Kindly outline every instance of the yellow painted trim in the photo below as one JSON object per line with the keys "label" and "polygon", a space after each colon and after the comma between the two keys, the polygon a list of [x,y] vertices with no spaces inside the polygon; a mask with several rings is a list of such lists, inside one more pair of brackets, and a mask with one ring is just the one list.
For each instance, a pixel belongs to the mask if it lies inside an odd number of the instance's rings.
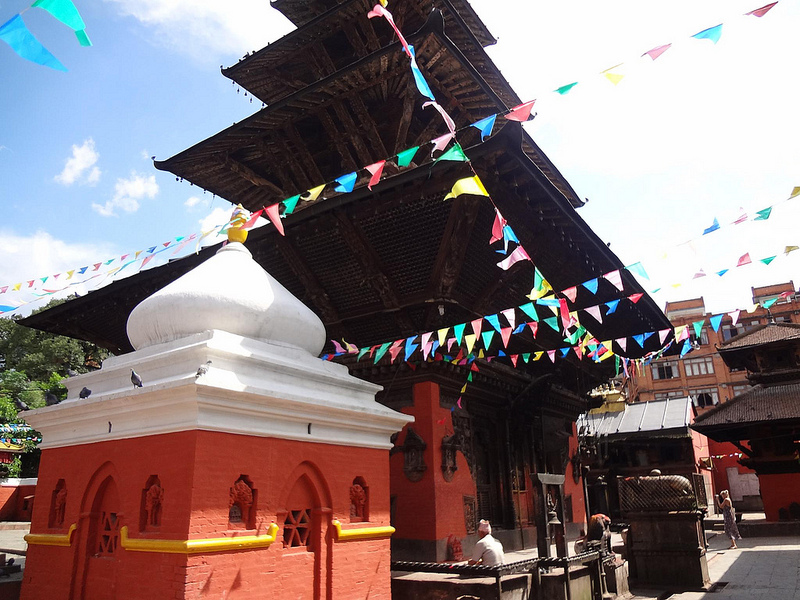
{"label": "yellow painted trim", "polygon": [[341,542],[370,539],[381,539],[390,537],[395,532],[395,528],[391,526],[387,526],[377,527],[342,530],[341,522],[335,519],[331,522],[335,529],[335,540]]}
{"label": "yellow painted trim", "polygon": [[29,533],[24,536],[24,540],[30,545],[56,546],[67,547],[71,546],[72,536],[74,532],[77,528],[77,524],[74,523],[70,525],[67,534],[43,534]]}
{"label": "yellow painted trim", "polygon": [[161,553],[187,554],[221,552],[235,550],[245,550],[268,547],[276,540],[279,528],[277,524],[271,523],[267,531],[266,535],[180,540],[152,539],[132,539],[128,537],[128,526],[123,526],[120,531],[120,543],[123,548],[130,551]]}

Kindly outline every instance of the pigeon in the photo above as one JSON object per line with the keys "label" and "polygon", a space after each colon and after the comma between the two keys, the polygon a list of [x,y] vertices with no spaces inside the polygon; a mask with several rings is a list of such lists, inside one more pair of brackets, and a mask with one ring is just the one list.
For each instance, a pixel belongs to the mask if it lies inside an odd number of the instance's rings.
{"label": "pigeon", "polygon": [[87,398],[91,395],[92,391],[88,388],[87,387],[83,387],[81,391],[79,393],[79,398],[83,399]]}
{"label": "pigeon", "polygon": [[131,376],[130,378],[134,388],[139,388],[143,387],[143,382],[141,377],[132,369],[131,370]]}
{"label": "pigeon", "polygon": [[67,376],[70,377],[74,377],[78,375],[79,373],[76,371],[70,368],[68,368],[67,371]]}
{"label": "pigeon", "polygon": [[196,374],[196,378],[198,378],[208,373],[209,367],[212,364],[212,360],[208,360],[205,364],[200,366],[197,370]]}
{"label": "pigeon", "polygon": [[46,405],[47,406],[51,406],[56,404],[60,401],[59,400],[56,395],[51,392],[46,392],[44,397]]}
{"label": "pigeon", "polygon": [[26,403],[21,400],[17,398],[14,398],[14,402],[19,411],[26,411],[30,410]]}

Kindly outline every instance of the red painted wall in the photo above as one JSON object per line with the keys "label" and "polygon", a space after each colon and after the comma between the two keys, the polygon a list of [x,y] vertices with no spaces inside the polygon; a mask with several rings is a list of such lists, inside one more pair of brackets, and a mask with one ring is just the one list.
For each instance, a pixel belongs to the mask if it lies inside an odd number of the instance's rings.
{"label": "red painted wall", "polygon": [[31,517],[32,506],[32,502],[25,499],[36,494],[36,485],[12,485],[8,483],[4,483],[0,488],[0,521],[29,521]]}
{"label": "red painted wall", "polygon": [[768,521],[779,521],[779,508],[788,509],[790,503],[795,502],[800,503],[800,474],[796,473],[786,473],[788,474],[759,475],[759,481],[766,519]]}
{"label": "red painted wall", "polygon": [[[576,484],[573,475],[573,464],[569,463],[566,468],[565,473],[565,482],[564,491],[565,497],[571,495],[572,499],[573,523],[577,523],[583,526],[587,523],[586,515],[585,500],[583,490],[583,480],[580,476]],[[576,454],[578,446],[576,423],[572,424],[572,434],[569,439],[569,456],[572,457]]]}
{"label": "red painted wall", "polygon": [[[427,469],[419,482],[411,482],[403,472],[404,457],[402,451],[393,455],[390,462],[392,494],[396,497],[395,522],[396,538],[423,540],[443,540],[452,534],[459,538],[467,536],[464,513],[464,496],[476,497],[476,489],[466,460],[461,451],[457,452],[457,469],[450,482],[445,481],[441,467],[442,461],[441,443],[443,438],[453,433],[452,412],[439,406],[439,385],[431,382],[415,383],[413,390],[414,406],[405,408],[402,412],[415,416],[415,422],[410,424],[426,443],[424,458]],[[398,437],[398,445],[404,444],[408,425]]]}
{"label": "red painted wall", "polygon": [[[74,571],[80,576],[87,555],[88,519],[80,515],[89,512],[99,484],[109,476],[114,479],[119,499],[118,516],[130,529],[130,537],[166,539],[208,538],[263,534],[272,521],[282,526],[288,502],[297,497],[297,489],[306,490],[319,507],[314,516],[322,522],[319,539],[313,540],[319,559],[305,547],[283,548],[283,526],[276,542],[266,549],[190,555],[134,552],[118,548],[105,589],[119,599],[262,597],[312,598],[315,585],[323,598],[390,598],[389,539],[335,543],[329,521],[338,517],[344,528],[389,525],[389,477],[386,451],[209,432],[195,431],[45,450],[40,464],[39,499],[34,507],[32,533],[65,533],[70,523],[79,523],[71,547],[29,546],[23,585],[22,599],[68,599]],[[249,477],[256,492],[254,529],[229,529],[229,491],[241,474]],[[142,492],[150,475],[158,475],[164,492],[161,526],[152,531],[138,531]],[[369,491],[369,523],[350,525],[349,487],[358,476],[365,478]],[[61,477],[67,486],[66,516],[63,528],[48,529],[52,491]]]}
{"label": "red painted wall", "polygon": [[721,457],[719,458],[713,458],[713,480],[716,494],[723,490],[731,488],[730,484],[728,480],[727,468],[732,467],[736,467],[739,473],[754,473],[754,471],[739,464],[739,455],[741,452],[738,448],[729,442],[719,442],[709,439],[709,454],[713,457]]}

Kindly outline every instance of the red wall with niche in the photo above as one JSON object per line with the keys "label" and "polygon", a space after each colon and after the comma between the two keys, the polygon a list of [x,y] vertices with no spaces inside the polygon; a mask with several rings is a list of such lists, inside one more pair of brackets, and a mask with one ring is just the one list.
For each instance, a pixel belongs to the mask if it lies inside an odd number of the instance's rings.
{"label": "red wall with niche", "polygon": [[759,475],[759,481],[766,519],[768,521],[779,521],[779,509],[784,508],[788,510],[790,503],[795,502],[800,503],[800,474],[796,473],[789,473],[785,474],[765,475]]}
{"label": "red wall with niche", "polygon": [[[303,547],[283,548],[283,520],[292,488],[300,478],[315,491],[320,508],[315,515],[323,522],[317,542],[321,560],[316,580],[323,597],[390,599],[389,539],[335,542],[329,522],[337,517],[345,529],[389,525],[389,478],[386,451],[210,432],[195,431],[45,450],[42,455],[38,488],[40,495],[33,512],[32,533],[65,533],[70,523],[79,523],[71,547],[29,546],[21,598],[51,600],[69,597],[74,565],[86,554],[85,538],[86,520],[79,516],[91,503],[101,468],[101,478],[112,475],[116,485],[121,523],[129,527],[130,537],[181,540],[264,534],[272,521],[282,527],[270,548],[191,555],[135,552],[118,548],[115,554],[114,597],[128,599],[221,597],[235,593],[236,598],[261,598],[273,595],[295,598],[313,598],[314,554]],[[254,529],[229,528],[229,490],[243,473],[248,476],[257,492]],[[165,494],[160,528],[139,532],[142,491],[150,475],[158,475]],[[369,522],[350,525],[350,485],[361,475],[369,488]],[[51,494],[59,479],[65,479],[68,494],[63,528],[48,528]]]}

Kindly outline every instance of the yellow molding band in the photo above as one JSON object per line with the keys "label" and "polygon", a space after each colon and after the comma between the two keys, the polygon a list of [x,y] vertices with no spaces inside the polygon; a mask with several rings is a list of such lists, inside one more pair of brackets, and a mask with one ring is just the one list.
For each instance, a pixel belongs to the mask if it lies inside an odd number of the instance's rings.
{"label": "yellow molding band", "polygon": [[341,542],[370,539],[381,539],[390,537],[395,531],[395,527],[388,526],[342,530],[340,521],[335,519],[331,522],[335,529],[335,536],[336,540]]}
{"label": "yellow molding band", "polygon": [[70,524],[67,534],[43,534],[29,533],[24,536],[24,540],[30,545],[56,546],[67,547],[71,546],[72,536],[77,527],[77,523]]}
{"label": "yellow molding band", "polygon": [[120,545],[125,549],[131,551],[161,553],[186,554],[221,552],[235,550],[245,550],[268,547],[276,540],[279,528],[277,524],[271,522],[266,535],[180,540],[150,539],[132,539],[128,537],[128,526],[123,526],[120,531]]}

